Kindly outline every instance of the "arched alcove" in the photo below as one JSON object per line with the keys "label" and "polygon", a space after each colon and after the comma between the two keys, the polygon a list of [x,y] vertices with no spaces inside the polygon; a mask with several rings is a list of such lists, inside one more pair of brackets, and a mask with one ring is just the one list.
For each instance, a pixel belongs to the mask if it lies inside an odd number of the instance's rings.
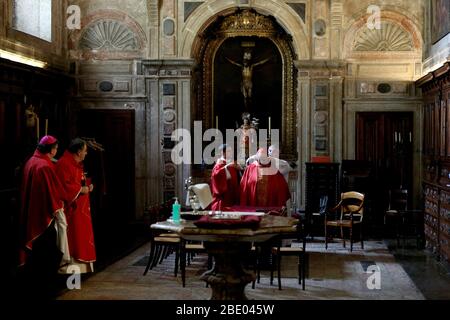
{"label": "arched alcove", "polygon": [[[197,36],[192,55],[198,64],[193,78],[192,111],[192,120],[202,121],[204,129],[215,127],[216,116],[219,116],[219,128],[236,129],[236,122],[240,119],[243,112],[253,112],[253,116],[260,118],[260,128],[268,128],[268,117],[273,116],[272,129],[280,129],[280,141],[283,157],[290,159],[296,159],[297,155],[296,143],[297,139],[296,120],[296,70],[293,63],[296,58],[292,43],[292,37],[286,33],[273,17],[263,15],[251,9],[240,9],[229,10],[223,15],[218,15],[205,26],[202,33]],[[245,55],[250,52],[251,56],[249,60],[250,66],[263,61],[252,70],[253,89],[250,107],[246,104],[241,88],[242,70]]]}

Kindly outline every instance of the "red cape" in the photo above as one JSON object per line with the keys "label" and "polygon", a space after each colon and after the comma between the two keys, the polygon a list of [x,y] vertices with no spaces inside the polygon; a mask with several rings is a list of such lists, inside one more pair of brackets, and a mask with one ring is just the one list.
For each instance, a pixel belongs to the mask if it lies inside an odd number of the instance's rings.
{"label": "red cape", "polygon": [[227,180],[225,168],[226,163],[224,160],[223,162],[219,162],[214,166],[211,177],[211,187],[213,198],[211,205],[211,210],[225,210],[226,207],[230,207],[239,203],[239,187],[238,174],[237,170],[233,167],[228,167],[231,178]]}
{"label": "red cape", "polygon": [[96,255],[90,208],[90,200],[88,194],[80,194],[82,186],[81,182],[84,177],[83,165],[75,161],[72,154],[66,151],[56,165],[56,172],[62,183],[63,187],[64,201],[66,205],[67,228],[67,232],[70,254],[74,258],[80,261],[87,262],[92,262],[96,260]]}
{"label": "red cape", "polygon": [[61,194],[61,185],[54,171],[54,165],[48,156],[43,154],[36,150],[33,156],[26,162],[23,172],[21,188],[21,206],[20,223],[24,228],[21,236],[20,265],[26,264],[26,249],[32,250],[34,240],[44,233],[53,221],[55,213],[59,210],[63,208],[63,204]]}
{"label": "red cape", "polygon": [[286,205],[286,201],[290,198],[290,193],[288,185],[286,181],[279,171],[276,171],[276,173],[264,176],[264,184],[260,181],[258,184],[258,171],[267,166],[261,166],[258,162],[254,162],[247,167],[241,180],[240,206],[247,206],[270,207],[281,207]]}

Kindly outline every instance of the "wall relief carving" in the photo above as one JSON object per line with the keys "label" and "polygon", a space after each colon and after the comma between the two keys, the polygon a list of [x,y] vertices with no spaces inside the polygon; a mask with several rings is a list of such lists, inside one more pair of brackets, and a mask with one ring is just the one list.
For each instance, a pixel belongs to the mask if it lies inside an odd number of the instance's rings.
{"label": "wall relief carving", "polygon": [[138,50],[140,49],[136,35],[129,27],[118,21],[110,20],[101,20],[89,25],[83,33],[80,40],[79,45],[80,49],[114,51],[119,51]]}
{"label": "wall relief carving", "polygon": [[355,39],[354,48],[355,51],[413,51],[413,46],[412,37],[408,32],[398,25],[390,22],[381,22],[381,29],[376,29],[362,28]]}

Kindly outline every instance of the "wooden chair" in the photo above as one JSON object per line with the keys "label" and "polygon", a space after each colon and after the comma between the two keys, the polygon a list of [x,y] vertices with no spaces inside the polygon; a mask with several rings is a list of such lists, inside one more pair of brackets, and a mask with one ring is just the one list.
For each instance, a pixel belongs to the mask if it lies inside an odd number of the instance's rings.
{"label": "wooden chair", "polygon": [[[181,240],[179,236],[174,233],[160,232],[154,229],[150,229],[150,248],[149,259],[143,275],[147,274],[149,269],[151,269],[161,262],[175,251],[176,257],[175,256],[174,276],[176,277],[178,273],[179,260],[180,254],[180,246]],[[161,205],[151,207],[149,210],[151,218],[151,224],[160,221],[164,221],[170,218],[172,201],[169,201]]]}
{"label": "wooden chair", "polygon": [[[297,226],[297,233],[293,235],[287,235],[281,236],[276,239],[276,245],[271,248],[272,257],[271,262],[271,270],[270,283],[272,286],[273,282],[274,265],[277,264],[277,269],[278,287],[280,291],[282,289],[281,284],[281,268],[282,256],[296,256],[298,259],[297,265],[298,269],[298,283],[302,285],[302,290],[305,290],[305,285],[306,267],[308,264],[308,256],[306,250],[306,237],[305,226],[302,220],[299,219]],[[287,240],[295,240],[300,246],[292,246],[292,244],[289,246],[283,246],[283,240]]]}
{"label": "wooden chair", "polygon": [[392,223],[396,228],[396,232],[397,246],[400,246],[400,236],[401,230],[400,230],[403,226],[403,220],[402,213],[408,210],[408,189],[393,189],[389,191],[389,204],[387,209],[384,215],[384,220],[385,230],[387,231],[388,226]]}
{"label": "wooden chair", "polygon": [[[328,227],[340,228],[344,249],[346,245],[343,229],[349,229],[350,235],[349,234],[350,242],[350,251],[353,251],[353,227],[359,224],[360,232],[361,249],[364,249],[363,234],[363,220],[364,208],[363,210],[364,202],[364,194],[352,191],[341,193],[341,200],[335,207],[325,214],[325,247],[328,248]],[[334,219],[330,219],[329,215],[331,212],[335,212]]]}
{"label": "wooden chair", "polygon": [[[180,246],[180,267],[182,279],[182,286],[185,287],[186,281],[185,272],[186,264],[190,264],[191,260],[195,254],[206,253],[206,250],[203,243],[195,242],[191,242],[181,239]],[[212,269],[212,256],[208,254],[208,270]]]}

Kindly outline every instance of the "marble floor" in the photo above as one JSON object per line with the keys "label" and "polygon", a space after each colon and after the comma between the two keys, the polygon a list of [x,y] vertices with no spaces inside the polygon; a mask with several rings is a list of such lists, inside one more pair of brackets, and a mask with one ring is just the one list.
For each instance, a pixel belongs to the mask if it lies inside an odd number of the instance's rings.
{"label": "marble floor", "polygon": [[[307,244],[307,250],[310,254],[309,271],[305,291],[297,284],[296,257],[283,258],[282,281],[282,291],[278,290],[276,282],[271,286],[269,282],[270,271],[262,271],[261,282],[256,284],[256,288],[252,289],[250,284],[246,288],[247,298],[260,300],[327,299],[344,299],[383,300],[406,299],[414,300],[431,299],[450,299],[450,276],[445,269],[439,269],[423,250],[412,249],[392,248],[389,242],[377,241],[366,241],[364,251],[356,244],[352,253],[342,247],[342,242],[333,242],[326,251],[322,240],[317,239]],[[58,300],[114,300],[118,299],[133,300],[198,300],[209,299],[211,290],[205,287],[205,283],[197,278],[206,270],[207,259],[205,255],[197,255],[186,271],[186,287],[182,288],[180,275],[173,277],[174,254],[170,256],[143,277],[149,247],[148,243],[127,256],[101,271],[83,279],[79,290],[63,290],[59,296]],[[380,271],[379,289],[369,289],[377,284],[372,274],[365,271],[370,267]]]}

